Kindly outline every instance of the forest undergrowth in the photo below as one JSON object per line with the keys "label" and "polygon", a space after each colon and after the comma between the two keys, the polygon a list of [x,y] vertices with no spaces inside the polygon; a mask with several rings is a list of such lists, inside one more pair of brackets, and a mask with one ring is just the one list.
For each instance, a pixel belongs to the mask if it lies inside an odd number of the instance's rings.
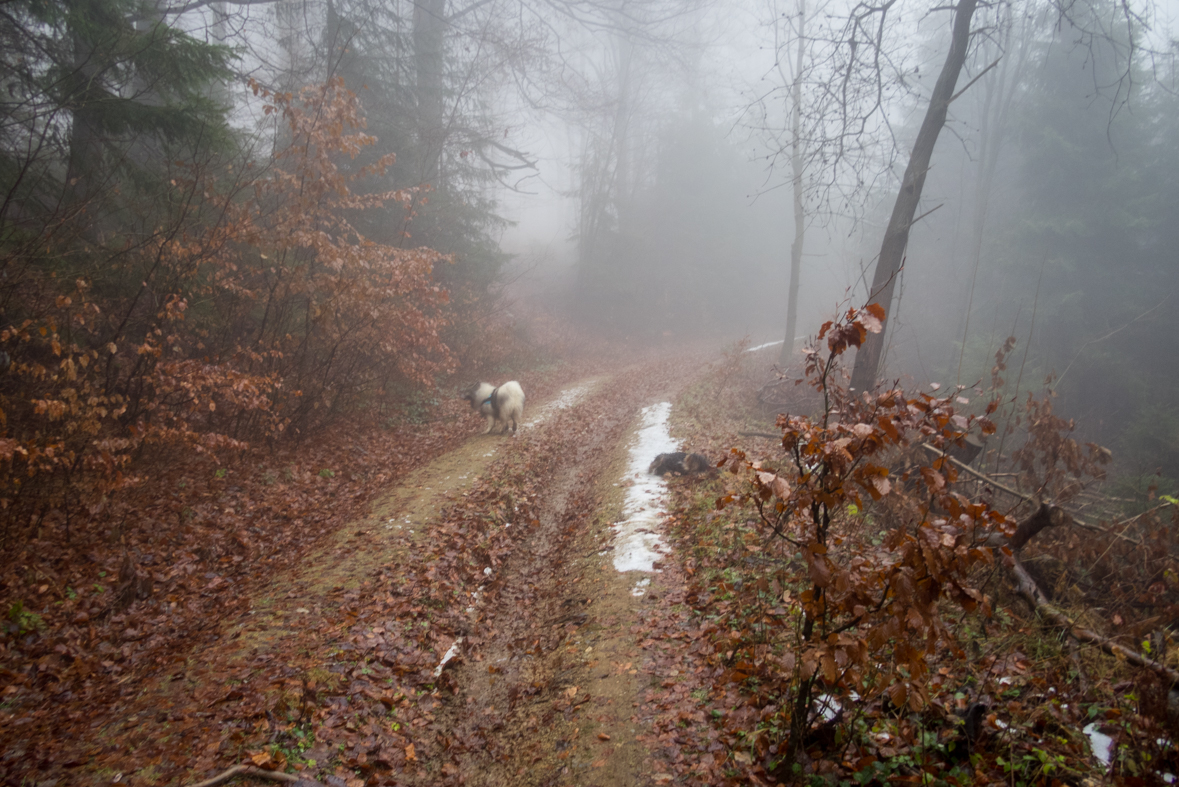
{"label": "forest undergrowth", "polygon": [[[664,782],[696,784],[759,784],[794,781],[816,784],[1164,784],[1179,771],[1179,694],[1170,689],[1179,660],[1174,631],[1179,618],[1178,515],[1169,500],[1146,501],[1146,513],[1126,512],[1101,494],[1103,450],[1071,441],[1071,423],[1052,414],[1050,398],[1005,401],[993,394],[1002,387],[1005,352],[998,353],[991,386],[924,394],[893,391],[853,400],[844,393],[836,360],[871,324],[871,314],[853,312],[826,326],[816,350],[780,376],[735,348],[717,371],[675,402],[673,430],[687,445],[725,460],[719,473],[674,481],[670,522],[678,560],[664,570],[684,583],[650,610],[639,634],[657,666],[644,709],[656,732],[649,744],[664,759]],[[1010,453],[977,463],[993,471],[986,480],[920,444],[955,452],[971,434],[994,447],[999,433]],[[1018,589],[1015,566],[1023,567],[1044,595],[1036,607]],[[1112,742],[1107,761],[1099,760],[1088,732],[1101,732]],[[773,388],[777,407],[759,406]]]}

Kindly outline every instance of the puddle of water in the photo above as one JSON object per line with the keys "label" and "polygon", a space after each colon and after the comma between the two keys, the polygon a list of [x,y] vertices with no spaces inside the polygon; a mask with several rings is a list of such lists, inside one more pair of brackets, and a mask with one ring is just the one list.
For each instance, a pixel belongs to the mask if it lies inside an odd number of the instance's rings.
{"label": "puddle of water", "polygon": [[641,426],[629,451],[627,478],[632,484],[627,490],[623,510],[623,520],[614,524],[614,568],[620,572],[633,571],[654,572],[654,563],[670,552],[657,529],[660,518],[664,514],[663,499],[668,487],[662,478],[648,474],[647,469],[658,454],[678,450],[678,445],[670,436],[667,424],[671,409],[670,402],[662,402],[643,409]]}

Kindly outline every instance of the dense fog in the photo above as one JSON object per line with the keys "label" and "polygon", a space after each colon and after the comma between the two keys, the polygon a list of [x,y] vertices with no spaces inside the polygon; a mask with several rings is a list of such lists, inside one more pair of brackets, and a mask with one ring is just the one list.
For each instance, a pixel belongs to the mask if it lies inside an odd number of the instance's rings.
{"label": "dense fog", "polygon": [[1169,321],[1179,292],[1179,0],[0,0],[0,784],[204,785],[271,779],[318,787],[701,784],[1164,784],[1179,774],[1179,343]]}
{"label": "dense fog", "polygon": [[[621,336],[781,339],[788,318],[796,185],[805,231],[798,275],[798,347],[838,310],[865,302],[897,189],[949,44],[951,15],[945,8],[824,5],[793,3],[701,5],[688,33],[660,24],[639,34],[597,33],[604,65],[594,70],[609,111],[592,120],[536,117],[546,135],[533,194],[501,196],[504,212],[518,222],[503,238],[537,277],[547,265],[562,275],[546,279],[573,315]],[[1012,398],[1051,386],[1082,435],[1112,447],[1127,471],[1174,477],[1179,459],[1179,415],[1171,395],[1174,341],[1161,322],[1178,284],[1175,227],[1177,150],[1171,34],[1166,8],[1142,7],[1134,20],[1112,6],[1025,3],[978,10],[958,88],[931,161],[891,306],[882,377],[911,383],[990,384],[995,352],[1015,337],[1004,381]],[[859,35],[860,51],[854,56],[847,43]]]}
{"label": "dense fog", "polygon": [[[302,133],[286,113],[310,95],[300,91],[338,79],[358,98],[366,143],[341,147],[331,159],[357,195],[403,190],[383,208],[342,201],[347,221],[330,232],[401,250],[428,248],[449,257],[427,262],[447,299],[401,323],[429,326],[438,345],[408,337],[397,352],[414,356],[370,377],[400,390],[455,370],[488,331],[539,313],[605,340],[629,345],[788,340],[798,350],[827,318],[868,301],[888,222],[952,43],[953,8],[905,1],[878,5],[798,0],[569,0],[302,0],[151,3],[93,0],[83,4],[11,3],[3,22],[2,182],[5,255],[0,316],[7,327],[49,319],[55,280],[116,297],[128,319],[89,334],[94,347],[150,335],[138,282],[161,304],[213,255],[161,282],[148,262],[126,263],[129,249],[157,248],[218,221],[212,193],[243,195],[255,187],[247,174],[281,171],[282,154]],[[1173,397],[1175,340],[1164,324],[1179,282],[1179,134],[1170,7],[1096,1],[1020,2],[974,7],[960,73],[926,171],[890,302],[880,381],[990,385],[996,350],[1015,337],[1003,376],[1008,401],[1051,384],[1081,434],[1113,448],[1124,472],[1170,490],[1179,472],[1179,405]],[[242,294],[265,291],[275,252],[247,231],[217,242],[221,262],[231,246],[256,263],[260,278],[224,302],[183,291],[191,319],[228,343],[205,358],[237,358],[294,307],[238,309]],[[281,251],[313,271],[325,252],[308,243]],[[278,374],[275,350],[242,366],[250,373]],[[333,403],[340,388],[325,378],[315,382]],[[205,340],[184,339],[176,353],[194,352]],[[375,363],[370,347],[350,362]],[[273,340],[292,339],[292,321]]]}

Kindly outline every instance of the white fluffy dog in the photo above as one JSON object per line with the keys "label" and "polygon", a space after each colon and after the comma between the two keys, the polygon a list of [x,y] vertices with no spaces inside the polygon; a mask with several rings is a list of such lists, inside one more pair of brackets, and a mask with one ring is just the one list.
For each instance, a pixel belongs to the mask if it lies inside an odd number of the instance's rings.
{"label": "white fluffy dog", "polygon": [[487,383],[476,383],[463,398],[471,404],[472,408],[482,413],[487,419],[487,428],[484,434],[489,434],[497,424],[503,423],[502,432],[506,434],[510,419],[512,434],[517,433],[518,421],[522,420],[525,397],[522,387],[515,381],[510,381],[495,388]]}

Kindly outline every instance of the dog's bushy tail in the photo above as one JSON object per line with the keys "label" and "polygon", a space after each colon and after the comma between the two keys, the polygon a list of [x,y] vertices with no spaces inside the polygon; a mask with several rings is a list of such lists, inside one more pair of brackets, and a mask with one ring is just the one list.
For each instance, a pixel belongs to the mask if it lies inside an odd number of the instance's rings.
{"label": "dog's bushy tail", "polygon": [[492,405],[494,414],[497,420],[503,422],[505,433],[510,420],[513,434],[517,431],[518,423],[522,421],[525,398],[524,392],[518,381],[509,381],[495,389],[492,395],[493,400]]}

